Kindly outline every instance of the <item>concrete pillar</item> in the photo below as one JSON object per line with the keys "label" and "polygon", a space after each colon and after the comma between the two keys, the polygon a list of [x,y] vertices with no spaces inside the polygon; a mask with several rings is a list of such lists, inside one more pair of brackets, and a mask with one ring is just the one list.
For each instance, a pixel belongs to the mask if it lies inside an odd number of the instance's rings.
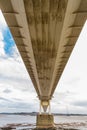
{"label": "concrete pillar", "polygon": [[[38,116],[37,114],[36,127],[37,128],[39,129],[40,128],[53,128],[54,126],[54,118],[52,114],[51,115],[50,101],[40,101],[40,110]],[[43,112],[42,114],[41,108],[43,108]],[[48,111],[47,113],[47,108],[49,108]]]}
{"label": "concrete pillar", "polygon": [[47,100],[43,100],[42,102],[41,100],[41,105],[43,109],[44,113],[48,112],[47,111],[47,109],[49,105],[49,101]]}
{"label": "concrete pillar", "polygon": [[53,115],[45,114],[38,114],[37,117],[36,124],[36,128],[39,128],[37,129],[42,128],[53,128],[54,126],[54,119]]}
{"label": "concrete pillar", "polygon": [[40,103],[40,107],[39,114],[41,114],[41,100]]}
{"label": "concrete pillar", "polygon": [[51,106],[49,101],[49,114],[51,114]]}

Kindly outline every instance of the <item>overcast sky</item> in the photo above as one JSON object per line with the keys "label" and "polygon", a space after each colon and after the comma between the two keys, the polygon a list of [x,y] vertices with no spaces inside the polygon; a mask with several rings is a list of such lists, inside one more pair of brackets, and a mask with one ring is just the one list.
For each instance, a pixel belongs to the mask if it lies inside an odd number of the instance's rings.
{"label": "overcast sky", "polygon": [[[24,65],[19,53],[17,49],[14,41],[2,15],[1,10],[0,13],[0,112],[26,112],[39,111],[39,101],[37,97],[37,95],[34,88],[29,76]],[[59,82],[55,91],[54,96],[51,102],[51,110],[52,112],[63,113],[86,113],[87,115],[87,57],[87,22],[86,22],[78,40],[70,58],[67,64]]]}

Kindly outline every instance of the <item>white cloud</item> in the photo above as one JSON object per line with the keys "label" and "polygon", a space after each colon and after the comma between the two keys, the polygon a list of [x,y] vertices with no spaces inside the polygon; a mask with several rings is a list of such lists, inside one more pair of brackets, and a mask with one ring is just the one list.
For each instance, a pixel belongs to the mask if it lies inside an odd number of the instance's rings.
{"label": "white cloud", "polygon": [[[5,104],[4,109],[6,106],[7,110],[5,111],[13,110],[11,111],[16,111],[16,112],[21,110],[22,108],[24,112],[23,106],[22,105],[21,107],[22,103],[28,104],[25,108],[25,112],[27,108],[28,110],[26,111],[35,111],[35,107],[36,109],[37,106],[38,109],[38,103],[39,102],[35,101],[36,97],[36,94],[33,86],[24,66],[23,63],[18,61],[13,58],[6,58],[8,59],[3,59],[0,64],[0,97],[4,98],[4,96],[7,100],[11,100],[11,102],[6,101],[4,102]],[[4,110],[2,106],[3,102],[0,103],[0,108],[2,108],[2,112]],[[20,104],[20,109],[18,109],[16,104]],[[34,108],[33,106],[36,102],[36,106],[36,107],[35,106]],[[12,109],[12,108],[12,104],[13,106],[16,109]],[[32,107],[33,109],[30,108]]]}
{"label": "white cloud", "polygon": [[7,28],[7,25],[2,13],[0,9],[0,30],[4,30],[5,28],[6,26]]}
{"label": "white cloud", "polygon": [[[3,35],[1,31],[0,33],[0,41],[4,40],[3,39]],[[2,45],[1,44],[1,46],[2,46]]]}
{"label": "white cloud", "polygon": [[87,62],[86,58],[87,54],[87,20],[86,22],[83,29],[77,42],[75,47],[67,64],[64,71],[58,84],[56,90],[54,94],[54,97],[52,103],[55,102],[55,106],[57,106],[54,110],[54,103],[53,106],[53,111],[60,112],[66,112],[67,114],[67,109],[64,109],[68,107],[69,111],[69,113],[86,113],[87,115],[87,106],[85,105],[87,100]]}
{"label": "white cloud", "polygon": [[5,57],[5,53],[4,48],[3,50],[4,45],[3,41],[0,41],[0,58]]}
{"label": "white cloud", "polygon": [[[5,44],[3,38],[4,40],[3,33],[3,29],[7,28],[5,24],[6,24],[3,19],[1,12],[0,13],[0,25],[4,26],[3,27],[2,29],[0,26],[0,112],[4,112],[2,111],[8,112],[13,111],[11,112],[24,111],[35,111],[38,106],[39,106],[37,100],[35,100],[36,98],[36,94],[32,83],[28,74],[21,58],[17,49],[16,45],[12,46],[11,51],[12,49],[13,53],[12,56],[7,55],[4,48],[5,48]],[[36,107],[33,107],[34,104],[36,104]]]}
{"label": "white cloud", "polygon": [[2,31],[0,31],[0,57],[6,56],[5,55],[4,47],[3,36]]}

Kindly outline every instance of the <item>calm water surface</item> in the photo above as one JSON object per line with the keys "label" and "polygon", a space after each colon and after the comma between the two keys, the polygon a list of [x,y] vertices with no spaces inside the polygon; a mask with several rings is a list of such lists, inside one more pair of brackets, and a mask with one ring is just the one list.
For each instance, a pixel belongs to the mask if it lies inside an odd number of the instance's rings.
{"label": "calm water surface", "polygon": [[[30,129],[35,128],[36,118],[35,116],[25,115],[0,115],[0,130],[2,130],[3,127],[11,127],[12,129],[13,130],[30,130],[28,129],[32,130]],[[55,124],[56,127],[59,128],[58,130],[62,128],[66,128],[67,130],[72,128],[80,130],[87,130],[87,116],[54,116]]]}

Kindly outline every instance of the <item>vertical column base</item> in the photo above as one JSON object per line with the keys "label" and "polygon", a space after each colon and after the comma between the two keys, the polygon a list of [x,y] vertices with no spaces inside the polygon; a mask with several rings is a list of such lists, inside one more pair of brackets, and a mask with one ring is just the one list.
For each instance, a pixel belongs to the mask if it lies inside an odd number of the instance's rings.
{"label": "vertical column base", "polygon": [[54,128],[54,119],[53,115],[47,114],[39,114],[37,115],[36,128]]}

